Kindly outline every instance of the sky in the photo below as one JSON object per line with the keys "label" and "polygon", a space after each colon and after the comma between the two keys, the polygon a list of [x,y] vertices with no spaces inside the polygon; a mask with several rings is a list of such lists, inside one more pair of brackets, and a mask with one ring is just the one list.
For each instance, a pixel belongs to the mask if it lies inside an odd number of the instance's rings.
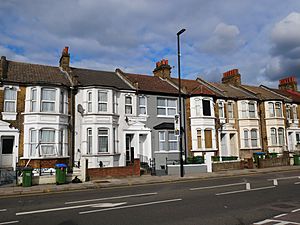
{"label": "sky", "polygon": [[187,29],[180,37],[181,59],[181,78],[192,79],[200,77],[208,81],[220,82],[223,72],[235,68],[239,69],[243,83],[256,85],[261,84],[276,88],[279,79],[292,75],[297,77],[300,84],[300,0],[294,0],[171,0],[41,0],[0,0],[0,55],[4,55],[9,60],[57,66],[63,48],[68,45],[71,56],[71,66],[101,70],[112,71],[118,68],[126,72],[146,74],[151,75],[157,61],[168,59],[172,69],[172,76],[177,78],[177,32],[183,28]]}

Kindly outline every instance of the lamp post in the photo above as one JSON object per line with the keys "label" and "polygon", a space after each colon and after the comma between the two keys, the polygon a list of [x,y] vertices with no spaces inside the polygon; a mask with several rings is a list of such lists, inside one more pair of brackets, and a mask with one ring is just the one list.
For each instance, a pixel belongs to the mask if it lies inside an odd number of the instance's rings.
{"label": "lamp post", "polygon": [[181,123],[182,119],[181,106],[181,79],[180,62],[180,35],[186,31],[186,29],[181,29],[177,34],[177,39],[178,57],[178,84],[179,88],[178,92],[179,98],[179,108],[178,115],[179,113],[180,122],[179,127],[180,125],[179,140],[180,160],[180,176],[183,177],[184,175],[183,162],[183,158],[182,141],[182,129]]}

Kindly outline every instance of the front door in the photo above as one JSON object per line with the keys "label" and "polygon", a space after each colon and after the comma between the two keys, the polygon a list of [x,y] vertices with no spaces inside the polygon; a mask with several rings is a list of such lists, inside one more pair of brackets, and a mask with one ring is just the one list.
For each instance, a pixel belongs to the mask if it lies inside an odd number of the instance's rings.
{"label": "front door", "polygon": [[12,136],[2,136],[1,139],[1,148],[0,163],[1,161],[0,167],[13,167],[13,155],[14,137]]}
{"label": "front door", "polygon": [[221,155],[223,156],[227,156],[227,147],[226,138],[226,134],[222,133],[221,134]]}
{"label": "front door", "polygon": [[132,140],[133,136],[132,134],[126,134],[126,165],[128,165],[132,163],[133,163],[134,153],[134,149],[131,145]]}

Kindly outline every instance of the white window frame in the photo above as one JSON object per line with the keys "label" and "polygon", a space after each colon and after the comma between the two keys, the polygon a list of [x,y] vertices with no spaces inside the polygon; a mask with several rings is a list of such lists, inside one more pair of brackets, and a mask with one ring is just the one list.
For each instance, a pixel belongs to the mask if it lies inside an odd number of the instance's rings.
{"label": "white window frame", "polygon": [[273,102],[268,102],[268,107],[269,115],[268,113],[269,117],[275,117],[275,107]]}
{"label": "white window frame", "polygon": [[[4,104],[3,111],[6,112],[10,113],[12,112],[16,112],[17,104],[17,89],[14,87],[5,87],[4,90]],[[6,95],[7,91],[11,91],[14,92],[14,99],[6,99],[7,96]],[[12,110],[8,110],[7,104],[10,104],[8,103],[13,103],[14,105]]]}
{"label": "white window frame", "polygon": [[277,137],[277,132],[276,128],[272,127],[270,130],[270,134],[271,142],[272,145],[277,145],[278,142]]}
{"label": "white window frame", "polygon": [[[39,141],[40,155],[43,156],[49,156],[56,155],[57,151],[55,151],[57,146],[56,145],[56,130],[52,128],[43,128],[41,129],[40,129],[38,133],[39,133]],[[53,141],[45,141],[45,143],[42,139],[43,135],[44,134],[42,133],[46,131],[50,131],[54,133],[53,137],[54,137]],[[52,147],[52,153],[48,153],[44,154],[43,146],[44,147]]]}
{"label": "white window frame", "polygon": [[[30,91],[30,112],[36,112],[38,108],[38,99],[37,101],[38,96],[38,92],[37,88],[31,88]],[[34,93],[35,91],[35,95]]]}
{"label": "white window frame", "polygon": [[287,104],[286,107],[286,116],[287,120],[289,120],[293,117],[291,117],[292,113],[292,109],[293,107],[291,105]]}
{"label": "white window frame", "polygon": [[241,102],[241,117],[243,118],[247,118],[247,103],[245,102]]}
{"label": "white window frame", "polygon": [[[203,100],[202,98],[202,113],[204,117],[211,117],[213,114],[212,115],[213,111],[211,101],[211,99],[204,98]],[[209,103],[209,105],[210,115],[204,115],[204,109],[205,111],[204,106],[204,101],[210,102]]]}
{"label": "white window frame", "polygon": [[282,117],[282,104],[279,102],[275,102],[275,113],[276,117]]}
{"label": "white window frame", "polygon": [[93,94],[92,91],[87,91],[87,112],[90,113],[93,111],[92,107],[93,103],[92,105]]}
{"label": "white window frame", "polygon": [[[139,98],[139,115],[147,115],[147,97],[144,95],[140,95]],[[141,99],[144,99],[144,104],[141,104]],[[141,109],[143,109],[146,111],[143,113],[141,113]]]}
{"label": "white window frame", "polygon": [[249,140],[249,130],[248,129],[244,129],[243,131],[244,139],[244,146],[245,148],[249,148],[250,147]]}
{"label": "white window frame", "polygon": [[[40,109],[41,107],[41,112],[55,112],[56,107],[55,102],[56,104],[56,96],[57,90],[54,88],[41,88],[41,102]],[[54,100],[47,99],[43,99],[43,91],[47,91],[46,90],[54,92]],[[51,109],[53,106],[53,110],[45,110],[43,107],[43,103],[44,103],[48,104],[47,103],[52,105]]]}
{"label": "white window frame", "polygon": [[[169,98],[157,97],[157,115],[160,116],[170,116],[168,117],[174,116],[177,112],[177,99],[171,98]],[[169,101],[175,101],[175,106],[169,106]],[[159,109],[163,109],[165,110],[165,114],[159,114]],[[164,106],[160,105],[158,105],[159,100],[164,101]],[[172,111],[175,110],[174,114],[172,113],[168,113],[172,110]]]}
{"label": "white window frame", "polygon": [[[248,106],[249,118],[256,118],[256,110],[255,103],[251,101],[249,103],[248,101]],[[251,110],[251,108],[253,105],[253,110]]]}
{"label": "white window frame", "polygon": [[284,132],[284,128],[280,127],[279,129],[278,127],[278,145],[280,146],[284,146],[285,142],[284,139],[285,137]]}
{"label": "white window frame", "polygon": [[[106,128],[98,128],[97,137],[98,141],[97,139],[98,146],[97,144],[97,150],[98,154],[109,153],[109,130]],[[101,151],[100,148],[100,137],[107,137],[107,149],[105,151]],[[107,133],[105,134],[100,134],[100,131],[104,131]]]}
{"label": "white window frame", "polygon": [[195,105],[195,115],[197,116],[201,116],[201,99],[200,98],[196,98],[194,101]]}
{"label": "white window frame", "polygon": [[293,119],[296,120],[298,119],[297,109],[297,105],[295,105],[292,107],[293,113]]}
{"label": "white window frame", "polygon": [[92,128],[87,128],[87,154],[92,154],[93,152],[93,133]]}
{"label": "white window frame", "polygon": [[233,111],[234,107],[234,103],[232,102],[228,102],[227,105],[228,118],[231,119],[235,118],[234,117],[234,109]]}
{"label": "white window frame", "polygon": [[[258,129],[254,129],[256,128],[250,130],[251,145],[251,147],[254,148],[258,147]],[[254,134],[256,135],[253,135]],[[254,143],[256,144],[253,144]]]}
{"label": "white window frame", "polygon": [[[125,114],[129,115],[133,114],[133,97],[128,95],[126,95],[125,98]],[[130,99],[130,103],[127,102],[127,99]],[[129,109],[129,113],[128,111]]]}
{"label": "white window frame", "polygon": [[223,101],[219,101],[218,104],[219,111],[218,109],[219,113],[219,118],[224,118],[225,117],[224,106],[224,102]]}
{"label": "white window frame", "polygon": [[166,132],[164,131],[160,131],[158,132],[159,140],[159,151],[165,151],[168,150],[164,148],[166,148]]}
{"label": "white window frame", "polygon": [[[98,91],[98,112],[107,112],[108,110],[108,93],[105,91]],[[103,100],[101,98],[101,95],[103,95],[107,98]],[[103,105],[104,107],[104,109],[100,109],[102,108]]]}
{"label": "white window frame", "polygon": [[[29,151],[28,155],[30,156],[34,156],[32,157],[36,156],[37,146],[38,148],[37,144],[38,146],[38,130],[36,129],[29,129]],[[35,140],[33,140],[33,132],[35,132]]]}
{"label": "white window frame", "polygon": [[[175,131],[168,131],[168,151],[178,151],[178,136],[175,135]],[[175,142],[176,149],[171,149],[171,147]],[[176,139],[171,139],[170,136],[171,133],[173,133],[173,137]]]}

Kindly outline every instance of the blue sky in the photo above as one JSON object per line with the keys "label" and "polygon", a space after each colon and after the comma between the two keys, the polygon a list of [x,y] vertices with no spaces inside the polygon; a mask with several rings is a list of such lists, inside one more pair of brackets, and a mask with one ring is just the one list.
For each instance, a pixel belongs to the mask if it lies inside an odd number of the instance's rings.
{"label": "blue sky", "polygon": [[172,76],[177,77],[177,50],[176,33],[183,27],[187,31],[181,35],[181,57],[182,74],[184,78],[194,79],[198,76],[209,81],[220,81],[223,72],[238,67],[242,76],[243,83],[254,84],[261,84],[276,87],[280,78],[292,75],[297,76],[300,83],[300,1],[296,0],[185,0],[162,1],[158,0],[100,0],[57,0],[51,1],[41,0],[1,0],[0,9],[0,55],[5,55],[10,60],[53,65],[57,65],[62,49],[66,46],[70,46],[71,60],[72,66],[112,71],[119,68],[127,72],[147,74],[152,74],[156,62],[164,58],[169,59],[169,64],[173,67]]}

